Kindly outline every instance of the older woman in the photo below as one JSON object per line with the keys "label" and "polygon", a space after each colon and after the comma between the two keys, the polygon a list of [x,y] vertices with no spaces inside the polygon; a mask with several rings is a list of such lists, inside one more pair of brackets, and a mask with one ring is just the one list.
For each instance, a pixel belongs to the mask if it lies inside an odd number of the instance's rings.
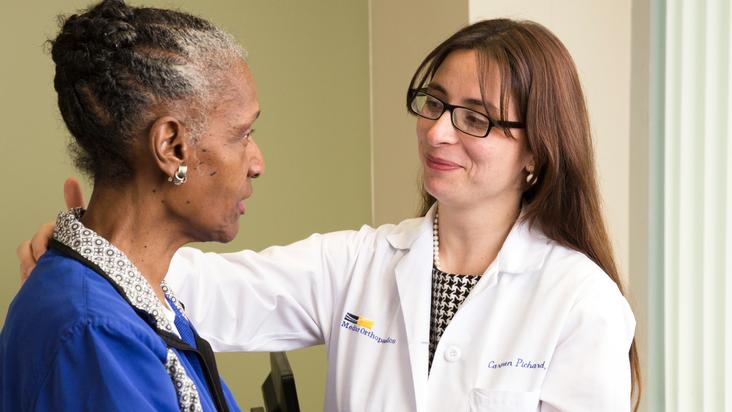
{"label": "older woman", "polygon": [[82,13],[65,18],[59,35],[52,43],[52,56],[56,66],[55,84],[61,114],[77,145],[77,164],[94,178],[94,190],[87,210],[73,209],[59,216],[49,251],[41,257],[33,273],[11,305],[0,339],[0,410],[194,411],[239,410],[232,396],[219,377],[210,345],[199,336],[183,313],[183,307],[163,280],[174,252],[189,241],[229,241],[236,235],[245,200],[252,194],[251,180],[264,170],[260,151],[251,136],[260,109],[254,83],[240,50],[231,37],[204,20],[180,12],[126,6],[122,1],[105,0]]}
{"label": "older woman", "polygon": [[329,365],[325,410],[508,411],[626,411],[631,409],[631,388],[638,387],[638,365],[633,344],[635,321],[620,284],[600,207],[588,117],[577,72],[568,51],[554,35],[537,23],[499,19],[480,22],[458,31],[429,54],[416,71],[407,93],[407,109],[417,117],[416,132],[423,170],[424,216],[392,225],[313,236],[288,246],[220,255],[184,248],[175,255],[167,280],[186,300],[192,320],[218,351],[285,350],[321,343],[327,346]]}

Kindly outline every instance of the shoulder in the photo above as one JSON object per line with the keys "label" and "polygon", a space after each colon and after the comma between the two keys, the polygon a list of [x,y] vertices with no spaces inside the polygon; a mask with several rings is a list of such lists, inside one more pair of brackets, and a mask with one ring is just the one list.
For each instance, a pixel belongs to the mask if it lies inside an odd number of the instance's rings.
{"label": "shoulder", "polygon": [[326,233],[316,233],[301,241],[293,244],[321,243],[327,246],[334,246],[339,245],[349,247],[358,247],[371,244],[385,244],[400,237],[404,237],[410,241],[417,233],[419,222],[423,222],[423,218],[406,219],[398,224],[387,223],[375,227],[368,225],[363,225],[359,228],[355,230],[345,230]]}
{"label": "shoulder", "polygon": [[543,266],[541,276],[541,283],[554,290],[558,298],[563,301],[567,309],[568,321],[572,322],[585,323],[599,329],[610,326],[619,334],[619,338],[624,336],[631,340],[635,329],[635,319],[630,305],[618,286],[603,269],[585,254],[550,241],[550,248]]}
{"label": "shoulder", "polygon": [[605,296],[609,298],[623,298],[618,286],[602,268],[582,252],[569,248],[552,241],[548,241],[548,251],[542,267],[542,276],[549,282],[564,286],[577,292],[577,299],[592,297]]}
{"label": "shoulder", "polygon": [[355,230],[345,230],[326,233],[316,233],[301,241],[293,243],[293,245],[303,244],[320,243],[330,246],[339,245],[350,247],[359,246],[366,244],[384,244],[391,243],[398,244],[397,248],[407,247],[419,234],[425,218],[419,217],[404,220],[396,224],[390,223],[383,224],[376,227],[364,224],[359,228]]}
{"label": "shoulder", "polygon": [[306,238],[287,245],[277,245],[268,247],[262,251],[244,250],[238,252],[224,254],[208,253],[192,247],[183,247],[176,252],[171,263],[169,273],[185,272],[184,267],[194,267],[199,264],[209,265],[219,259],[224,259],[228,261],[251,262],[258,261],[262,259],[279,259],[285,262],[293,260],[310,261],[320,256],[327,258],[345,259],[366,253],[372,253],[378,248],[408,246],[416,237],[419,223],[423,218],[403,220],[400,224],[385,224],[375,227],[364,225],[354,230],[346,230],[323,233],[314,233]]}
{"label": "shoulder", "polygon": [[394,255],[397,251],[411,249],[419,237],[427,234],[431,237],[432,231],[431,220],[427,228],[425,224],[426,218],[410,218],[396,224],[388,223],[374,227],[367,225],[363,225],[357,230],[333,232],[322,235],[318,234],[311,236],[310,240],[321,242],[324,249],[334,260],[342,256],[349,260],[378,259]]}
{"label": "shoulder", "polygon": [[10,306],[0,338],[0,375],[16,377],[15,382],[2,382],[3,394],[8,388],[8,384],[22,391],[37,386],[65,348],[76,352],[95,345],[103,345],[107,342],[133,339],[158,352],[163,344],[154,332],[105,279],[82,263],[51,250],[44,255]]}
{"label": "shoulder", "polygon": [[584,253],[562,245],[546,236],[540,229],[525,222],[520,222],[511,231],[499,255],[500,267],[502,272],[518,275],[517,279],[523,279],[519,284],[526,286],[531,285],[541,297],[542,306],[556,309],[556,314],[575,312],[579,310],[589,311],[593,310],[602,311],[610,316],[616,316],[627,320],[634,325],[633,316],[628,303],[617,285],[606,272]]}
{"label": "shoulder", "polygon": [[50,333],[56,333],[81,320],[96,318],[111,318],[121,320],[125,319],[133,321],[140,319],[134,310],[112,285],[108,280],[81,262],[63,255],[53,250],[50,250],[40,258],[38,264],[11,304],[9,310],[7,323],[14,324],[19,322],[46,325],[50,328]]}

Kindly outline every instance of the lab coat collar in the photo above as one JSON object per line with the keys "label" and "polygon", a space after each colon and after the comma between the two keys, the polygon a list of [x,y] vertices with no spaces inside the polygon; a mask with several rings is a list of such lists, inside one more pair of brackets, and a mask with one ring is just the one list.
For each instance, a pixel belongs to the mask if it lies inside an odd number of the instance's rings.
{"label": "lab coat collar", "polygon": [[430,219],[411,219],[400,224],[397,229],[402,235],[388,236],[401,245],[408,246],[397,248],[405,251],[395,268],[395,277],[405,328],[410,361],[414,394],[415,411],[425,411],[425,400],[427,396],[428,360],[431,299],[432,231]]}
{"label": "lab coat collar", "polygon": [[[535,272],[542,267],[551,245],[551,240],[546,237],[538,227],[532,227],[524,218],[523,210],[503,244],[496,260],[498,272],[517,274]],[[433,205],[423,218],[409,219],[402,222],[386,238],[395,249],[412,249],[417,239],[425,237],[432,238],[432,224],[436,210],[436,205]]]}

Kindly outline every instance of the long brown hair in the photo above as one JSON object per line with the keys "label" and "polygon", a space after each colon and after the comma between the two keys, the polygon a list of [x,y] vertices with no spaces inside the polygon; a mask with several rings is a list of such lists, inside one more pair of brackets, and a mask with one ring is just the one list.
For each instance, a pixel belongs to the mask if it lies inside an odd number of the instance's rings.
{"label": "long brown hair", "polygon": [[[548,29],[535,22],[494,19],[479,22],[463,28],[435,48],[422,62],[412,78],[409,91],[422,88],[429,82],[448,55],[455,50],[475,50],[477,55],[481,90],[485,101],[488,66],[493,65],[501,72],[500,118],[507,121],[508,98],[517,103],[519,115],[526,125],[527,146],[535,161],[534,176],[522,195],[524,220],[539,227],[547,236],[562,245],[584,253],[605,271],[623,293],[625,288],[620,279],[603,216],[596,176],[592,141],[588,115],[584,96],[575,65],[567,49]],[[633,409],[637,410],[640,401],[641,387],[640,369],[635,340],[633,340],[629,353],[631,370]],[[436,200],[422,188],[423,203],[421,213],[425,214]],[[408,91],[407,105],[412,94]]]}

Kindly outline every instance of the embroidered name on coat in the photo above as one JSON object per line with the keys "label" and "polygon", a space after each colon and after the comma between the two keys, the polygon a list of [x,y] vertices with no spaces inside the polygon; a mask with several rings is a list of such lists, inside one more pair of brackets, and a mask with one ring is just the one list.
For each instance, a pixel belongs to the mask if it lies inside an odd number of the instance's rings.
{"label": "embroidered name on coat", "polygon": [[512,368],[535,369],[546,369],[545,365],[546,361],[540,361],[542,362],[528,360],[518,357],[510,360],[501,361],[497,361],[491,360],[488,364],[488,368],[493,369]]}

